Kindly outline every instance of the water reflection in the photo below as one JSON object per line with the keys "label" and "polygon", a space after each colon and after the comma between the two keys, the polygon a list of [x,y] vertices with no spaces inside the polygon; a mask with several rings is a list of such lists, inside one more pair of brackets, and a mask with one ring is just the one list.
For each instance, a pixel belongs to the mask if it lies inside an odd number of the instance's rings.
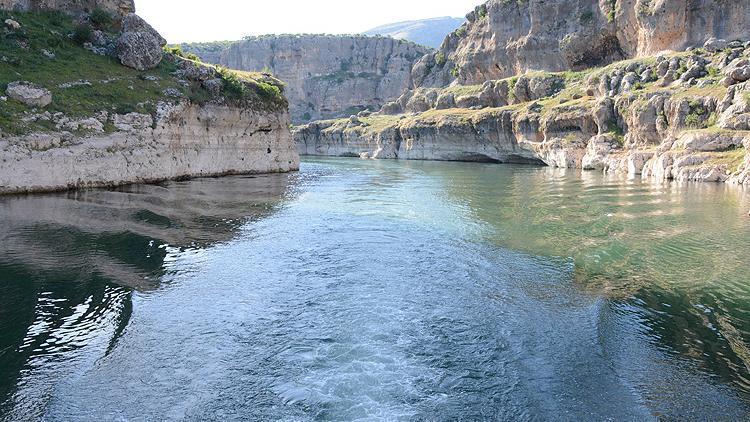
{"label": "water reflection", "polygon": [[[485,236],[492,243],[542,256],[571,258],[575,265],[573,274],[578,288],[594,297],[608,297],[616,312],[639,321],[647,330],[643,335],[672,359],[684,359],[686,365],[722,384],[734,385],[746,399],[750,398],[750,260],[746,259],[750,246],[750,193],[740,188],[718,184],[651,183],[588,172],[501,166],[486,166],[475,169],[455,168],[447,177],[443,168],[439,172],[445,179],[449,194],[470,207],[476,217],[494,228]],[[653,392],[652,399],[664,400],[663,392]],[[629,368],[630,377],[636,379],[640,371]],[[640,386],[647,392],[660,382]],[[679,414],[674,406],[667,414]],[[683,404],[691,399],[683,396]]]}
{"label": "water reflection", "polygon": [[170,271],[189,271],[187,267],[173,265],[185,254],[193,256],[205,248],[231,239],[245,223],[265,217],[274,212],[288,192],[291,175],[262,176],[207,179],[159,185],[135,185],[112,190],[96,190],[58,194],[0,198],[0,324],[0,413],[10,419],[36,419],[43,415],[45,405],[53,396],[55,382],[91,366],[111,349],[127,325],[132,314],[132,289],[147,291],[157,288],[162,277]]}
{"label": "water reflection", "polygon": [[1,301],[3,386],[14,385],[6,408],[10,419],[81,420],[142,419],[232,420],[396,419],[415,420],[551,420],[746,419],[750,413],[748,378],[750,227],[748,195],[739,189],[711,184],[653,184],[590,173],[518,166],[347,160],[313,160],[294,178],[221,179],[117,191],[9,199],[1,204],[18,209],[2,222],[9,247],[0,262],[4,283]]}

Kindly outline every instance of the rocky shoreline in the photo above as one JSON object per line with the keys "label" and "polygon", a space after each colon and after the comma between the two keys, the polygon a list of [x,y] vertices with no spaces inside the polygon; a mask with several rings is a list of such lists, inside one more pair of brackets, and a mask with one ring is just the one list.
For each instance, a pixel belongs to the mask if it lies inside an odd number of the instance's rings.
{"label": "rocky shoreline", "polygon": [[345,119],[316,122],[296,128],[294,132],[299,151],[304,155],[353,156],[368,158],[469,161],[542,164],[557,167],[595,170],[665,180],[750,183],[750,157],[746,152],[750,146],[750,44],[712,40],[702,49],[617,62],[605,67],[576,72],[536,72],[471,86],[455,85],[445,88],[421,88],[409,91],[377,113],[365,113]]}
{"label": "rocky shoreline", "polygon": [[46,192],[85,188],[106,187],[136,183],[148,183],[187,178],[245,174],[287,172],[299,169],[299,158],[294,148],[288,128],[289,118],[287,113],[274,113],[239,109],[220,105],[199,106],[184,102],[176,104],[163,104],[154,121],[151,116],[134,113],[119,117],[120,129],[112,133],[100,133],[76,138],[69,132],[31,134],[20,138],[0,139],[2,158],[0,162],[0,194]]}

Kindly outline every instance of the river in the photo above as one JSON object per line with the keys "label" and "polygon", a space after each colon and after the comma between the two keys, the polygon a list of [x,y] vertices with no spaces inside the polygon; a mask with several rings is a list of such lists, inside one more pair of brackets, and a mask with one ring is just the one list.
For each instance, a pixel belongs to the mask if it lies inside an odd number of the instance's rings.
{"label": "river", "polygon": [[750,193],[735,187],[713,184],[663,184],[533,166],[340,159],[305,159],[298,174],[233,177],[67,193],[0,198],[0,419],[61,421],[142,420],[651,420],[737,420],[750,418]]}

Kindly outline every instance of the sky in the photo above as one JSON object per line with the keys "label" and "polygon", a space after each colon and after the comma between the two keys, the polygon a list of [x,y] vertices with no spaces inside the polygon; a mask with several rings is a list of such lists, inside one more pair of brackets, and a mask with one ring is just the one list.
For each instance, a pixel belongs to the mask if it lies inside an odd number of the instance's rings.
{"label": "sky", "polygon": [[447,16],[462,17],[486,0],[253,0],[136,0],[137,13],[149,22],[171,43],[200,41],[237,40],[245,36],[275,33],[321,33],[340,34],[359,33],[380,25],[402,21]]}

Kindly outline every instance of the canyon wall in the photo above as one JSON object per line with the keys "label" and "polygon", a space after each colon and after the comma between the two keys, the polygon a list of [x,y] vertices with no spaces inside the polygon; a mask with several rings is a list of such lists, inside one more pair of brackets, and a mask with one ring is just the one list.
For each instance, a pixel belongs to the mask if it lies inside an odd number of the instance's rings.
{"label": "canyon wall", "polygon": [[[163,40],[158,32],[135,14],[124,15],[122,22],[112,22],[107,31],[92,31],[89,40],[75,40],[71,35],[80,21],[75,9],[65,7],[72,16],[0,10],[0,22],[5,22],[5,42],[0,43],[0,55],[12,58],[0,61],[0,194],[25,193],[108,186],[227,174],[275,173],[299,169],[299,157],[290,133],[290,118],[282,82],[266,74],[230,71],[185,58],[162,49]],[[99,32],[101,42],[96,42],[94,32]]]}
{"label": "canyon wall", "polygon": [[700,46],[712,37],[729,40],[747,40],[750,36],[750,0],[490,0],[467,15],[467,23],[447,37],[438,52],[426,56],[414,67],[413,76],[415,86],[446,86],[454,81],[464,84],[480,83],[488,80],[499,79],[535,70],[554,71],[578,70],[607,64],[618,60],[654,55],[665,50],[682,51],[691,46]]}
{"label": "canyon wall", "polygon": [[197,105],[186,101],[176,104],[160,104],[156,117],[136,113],[112,116],[117,126],[114,132],[75,136],[70,132],[39,133],[0,139],[0,194],[37,192],[96,187],[106,187],[134,183],[144,183],[183,178],[240,174],[286,172],[299,169],[299,159],[288,128],[289,118],[287,112],[269,112],[215,104]]}
{"label": "canyon wall", "polygon": [[294,122],[302,122],[314,119],[348,116],[364,109],[377,110],[387,101],[398,97],[403,90],[411,86],[411,69],[413,64],[431,50],[413,43],[381,37],[306,35],[252,37],[234,44],[222,52],[219,64],[228,68],[250,71],[268,71],[286,83],[286,94],[290,103],[290,111]]}
{"label": "canyon wall", "polygon": [[295,130],[295,139],[301,154],[373,158],[495,162],[504,163],[535,163],[557,167],[593,170],[665,180],[750,183],[750,91],[750,43],[732,42],[724,49],[711,52],[704,50],[617,62],[606,67],[579,72],[550,73],[542,72],[487,82],[481,85],[440,88],[422,88],[405,93],[378,113],[365,113],[345,119],[310,123]]}

